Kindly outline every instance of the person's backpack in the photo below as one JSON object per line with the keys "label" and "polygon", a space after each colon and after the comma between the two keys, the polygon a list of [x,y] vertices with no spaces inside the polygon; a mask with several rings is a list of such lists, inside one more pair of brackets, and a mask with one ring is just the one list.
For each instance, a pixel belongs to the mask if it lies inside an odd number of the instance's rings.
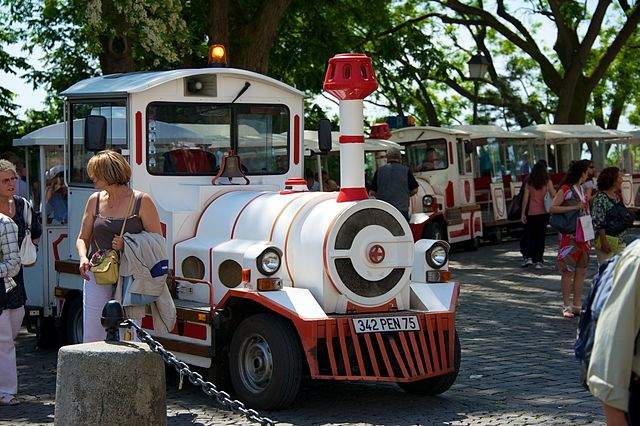
{"label": "person's backpack", "polygon": [[606,235],[617,236],[633,225],[634,219],[630,212],[622,202],[616,202],[605,216],[604,222]]}
{"label": "person's backpack", "polygon": [[604,305],[610,294],[612,289],[613,279],[616,262],[619,256],[618,254],[601,265],[593,279],[592,287],[588,296],[583,303],[581,315],[578,326],[577,336],[574,353],[580,364],[581,372],[581,381],[584,387],[588,389],[587,382],[587,373],[589,365],[590,357],[593,347],[597,322]]}

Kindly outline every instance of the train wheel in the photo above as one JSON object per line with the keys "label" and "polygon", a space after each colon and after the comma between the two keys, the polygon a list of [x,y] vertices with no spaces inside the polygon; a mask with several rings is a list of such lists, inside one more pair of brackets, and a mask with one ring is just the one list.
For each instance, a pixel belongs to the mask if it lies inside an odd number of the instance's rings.
{"label": "train wheel", "polygon": [[302,372],[302,356],[297,335],[292,326],[279,316],[272,314],[256,314],[242,321],[233,335],[230,347],[230,379],[237,396],[251,407],[266,409],[276,409],[283,408],[291,404],[296,397],[300,387]]}
{"label": "train wheel", "polygon": [[397,383],[406,392],[414,394],[431,396],[440,394],[446,392],[455,382],[459,373],[461,358],[461,348],[459,339],[456,332],[455,341],[454,364],[454,371],[448,374],[409,383]]}
{"label": "train wheel", "polygon": [[67,302],[69,304],[67,310],[65,327],[66,341],[67,344],[77,344],[83,342],[83,316],[82,297],[76,297]]}
{"label": "train wheel", "polygon": [[447,240],[444,226],[439,222],[431,222],[426,224],[423,233],[423,238],[431,239],[436,240],[442,240],[446,241]]}

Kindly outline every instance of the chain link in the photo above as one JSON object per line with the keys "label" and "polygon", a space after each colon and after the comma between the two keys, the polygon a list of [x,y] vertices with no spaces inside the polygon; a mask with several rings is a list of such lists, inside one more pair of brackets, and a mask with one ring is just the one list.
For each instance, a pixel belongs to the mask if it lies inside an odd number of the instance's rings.
{"label": "chain link", "polygon": [[200,386],[205,394],[214,397],[223,406],[228,408],[232,411],[244,415],[247,419],[262,425],[275,425],[275,422],[270,418],[261,416],[255,409],[246,408],[244,403],[238,400],[231,399],[230,395],[224,391],[218,390],[216,386],[212,383],[204,380],[202,375],[196,372],[191,371],[187,364],[177,359],[172,353],[168,351],[158,342],[153,339],[150,335],[131,320],[124,320],[123,325],[134,328],[139,339],[144,343],[148,344],[152,351],[158,353],[168,365],[173,366],[180,376],[186,376],[193,385]]}

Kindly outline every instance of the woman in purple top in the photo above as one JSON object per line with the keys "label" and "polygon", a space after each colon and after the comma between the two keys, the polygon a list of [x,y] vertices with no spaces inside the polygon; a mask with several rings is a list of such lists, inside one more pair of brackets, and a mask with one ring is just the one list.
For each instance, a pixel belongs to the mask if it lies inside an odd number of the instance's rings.
{"label": "woman in purple top", "polygon": [[550,193],[551,199],[555,196],[556,191],[548,175],[546,161],[540,160],[535,165],[525,184],[522,209],[522,215],[521,220],[525,227],[523,235],[523,240],[522,245],[524,253],[523,268],[534,264],[534,268],[539,269],[543,267],[543,258],[546,239],[546,230],[549,220],[549,214],[546,209],[545,204],[545,197]]}
{"label": "woman in purple top", "polygon": [[106,150],[98,153],[89,160],[86,171],[98,191],[91,195],[86,206],[76,246],[80,260],[80,273],[85,280],[83,295],[83,342],[90,342],[104,340],[106,333],[100,322],[103,305],[113,297],[113,286],[96,284],[90,269],[89,246],[92,254],[99,249],[109,249],[122,250],[124,246],[123,238],[119,236],[125,216],[129,215],[125,225],[124,233],[139,233],[143,231],[162,234],[160,219],[155,205],[150,196],[140,191],[135,191],[128,186],[131,176],[131,169],[125,158],[115,151]]}

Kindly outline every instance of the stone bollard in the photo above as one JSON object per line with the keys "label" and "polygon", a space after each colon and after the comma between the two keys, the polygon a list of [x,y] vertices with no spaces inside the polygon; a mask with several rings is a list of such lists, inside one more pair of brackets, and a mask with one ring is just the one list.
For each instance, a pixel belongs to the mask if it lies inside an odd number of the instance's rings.
{"label": "stone bollard", "polygon": [[[65,426],[106,425],[140,426],[145,425],[166,425],[166,396],[164,363],[160,355],[151,351],[147,344],[134,342],[96,342],[61,347],[58,356],[55,410],[55,425]],[[103,312],[103,324],[106,309]]]}

